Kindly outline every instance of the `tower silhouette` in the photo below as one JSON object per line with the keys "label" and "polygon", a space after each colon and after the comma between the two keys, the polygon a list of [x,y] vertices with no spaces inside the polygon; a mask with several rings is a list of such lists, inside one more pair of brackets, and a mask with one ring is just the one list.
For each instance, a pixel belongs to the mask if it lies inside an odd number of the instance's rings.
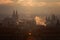
{"label": "tower silhouette", "polygon": [[17,11],[13,11],[12,18],[16,20],[17,18],[18,20],[18,15]]}
{"label": "tower silhouette", "polygon": [[12,18],[15,25],[17,23],[19,18],[18,19],[18,15],[17,11],[13,10]]}

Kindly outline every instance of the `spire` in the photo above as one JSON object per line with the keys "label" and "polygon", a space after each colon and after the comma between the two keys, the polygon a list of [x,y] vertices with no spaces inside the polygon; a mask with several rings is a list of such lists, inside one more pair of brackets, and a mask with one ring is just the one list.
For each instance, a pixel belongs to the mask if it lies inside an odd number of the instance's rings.
{"label": "spire", "polygon": [[15,17],[15,10],[13,10],[12,18],[13,17]]}
{"label": "spire", "polygon": [[18,20],[18,15],[17,10],[13,10],[12,18],[15,20]]}
{"label": "spire", "polygon": [[17,20],[18,18],[18,14],[16,10],[16,15],[15,13]]}

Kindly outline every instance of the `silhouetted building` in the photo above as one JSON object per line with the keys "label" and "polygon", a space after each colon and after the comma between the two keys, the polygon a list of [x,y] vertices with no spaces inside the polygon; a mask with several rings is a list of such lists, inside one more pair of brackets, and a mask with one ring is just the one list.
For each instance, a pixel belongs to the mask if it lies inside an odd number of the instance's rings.
{"label": "silhouetted building", "polygon": [[46,22],[47,26],[56,26],[58,21],[60,20],[53,14],[54,15],[52,15],[48,17],[46,17]]}
{"label": "silhouetted building", "polygon": [[13,11],[13,13],[11,17],[8,17],[4,18],[3,23],[4,27],[5,26],[11,25],[9,26],[14,25],[15,25],[19,24],[19,20],[17,11]]}
{"label": "silhouetted building", "polygon": [[18,24],[19,22],[18,14],[17,11],[13,11],[12,20],[14,24]]}

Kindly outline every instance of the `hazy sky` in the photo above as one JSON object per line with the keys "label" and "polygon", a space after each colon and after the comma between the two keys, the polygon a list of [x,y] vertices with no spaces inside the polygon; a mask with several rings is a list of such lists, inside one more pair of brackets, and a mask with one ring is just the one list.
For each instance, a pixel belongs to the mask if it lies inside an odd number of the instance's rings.
{"label": "hazy sky", "polygon": [[60,0],[0,0],[0,4],[6,4],[10,5],[8,4],[12,5],[16,4],[14,5],[18,4],[22,6],[42,6],[55,5],[60,5]]}
{"label": "hazy sky", "polygon": [[17,9],[19,14],[22,15],[30,16],[33,15],[44,15],[54,13],[54,14],[58,14],[59,16],[60,12],[60,0],[0,0],[0,14],[4,15],[2,14],[7,15],[9,15],[13,13],[12,11],[15,9]]}
{"label": "hazy sky", "polygon": [[[40,1],[51,2],[57,2],[58,1],[59,3],[60,0],[32,0],[35,1]],[[19,1],[17,0],[12,0],[15,1]]]}

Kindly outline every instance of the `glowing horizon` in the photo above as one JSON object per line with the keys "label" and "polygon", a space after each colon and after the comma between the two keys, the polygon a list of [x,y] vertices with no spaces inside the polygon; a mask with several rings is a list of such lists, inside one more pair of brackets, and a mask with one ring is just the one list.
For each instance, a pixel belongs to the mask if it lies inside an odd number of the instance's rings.
{"label": "glowing horizon", "polygon": [[46,26],[45,22],[46,22],[45,18],[42,18],[37,16],[35,17],[36,25],[41,25]]}
{"label": "glowing horizon", "polygon": [[17,4],[19,4],[23,6],[32,6],[30,7],[37,6],[42,6],[46,5],[46,2],[35,2],[32,0],[18,0]]}
{"label": "glowing horizon", "polygon": [[6,4],[10,5],[8,4],[15,6],[13,5],[17,5],[29,7],[38,7],[51,6],[60,6],[60,2],[49,2],[41,1],[37,2],[37,0],[36,1],[34,0],[15,0],[17,1],[9,0],[0,0],[0,4]]}

